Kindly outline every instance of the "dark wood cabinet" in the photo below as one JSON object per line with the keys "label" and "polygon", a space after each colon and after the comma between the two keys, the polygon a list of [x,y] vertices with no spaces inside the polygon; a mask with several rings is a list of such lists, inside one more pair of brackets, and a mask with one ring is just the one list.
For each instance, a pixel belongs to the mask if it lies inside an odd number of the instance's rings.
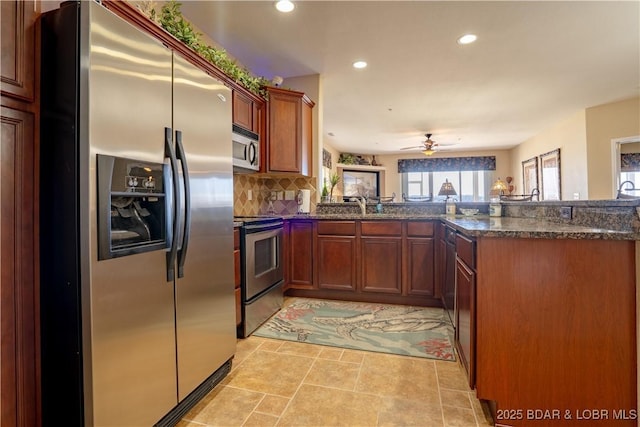
{"label": "dark wood cabinet", "polygon": [[1,95],[0,127],[2,147],[0,158],[0,168],[2,175],[0,182],[1,205],[0,214],[0,269],[2,273],[0,284],[0,397],[1,402],[0,423],[3,427],[36,426],[41,425],[39,401],[40,388],[39,367],[40,363],[39,344],[39,290],[37,285],[38,271],[38,229],[37,174],[39,150],[38,137],[38,79],[35,23],[40,13],[40,1],[1,1]]}
{"label": "dark wood cabinet", "polygon": [[394,294],[402,294],[402,223],[398,221],[361,221],[361,228],[360,250],[361,264],[360,270],[361,278],[361,284],[360,289],[364,292],[380,292]]}
{"label": "dark wood cabinet", "polygon": [[2,39],[1,62],[1,90],[3,96],[8,95],[27,102],[34,102],[36,93],[35,76],[35,58],[36,54],[35,45],[35,23],[39,14],[40,2],[30,0],[18,1],[4,1],[0,2],[2,20],[1,33]]}
{"label": "dark wood cabinet", "polygon": [[[527,426],[638,426],[637,419],[628,418],[631,410],[637,411],[637,282],[637,241],[574,239],[542,239],[479,237],[477,241],[476,300],[476,389],[478,398],[496,402],[498,409],[534,408],[547,409],[560,408],[573,416],[573,420],[559,419],[536,420],[532,418],[515,421],[496,416],[496,422],[520,427]],[[575,419],[575,415],[590,416],[587,410],[608,411],[608,419]],[[618,412],[619,419],[614,419],[614,411]],[[627,418],[621,416],[623,408]]]}
{"label": "dark wood cabinet", "polygon": [[403,293],[407,295],[426,296],[439,297],[439,291],[436,287],[435,274],[435,257],[434,222],[430,221],[422,221],[418,222],[410,221],[407,224],[404,264],[405,271],[404,274]]}
{"label": "dark wood cabinet", "polygon": [[288,247],[287,251],[288,259],[288,288],[313,288],[313,261],[314,257],[313,244],[313,221],[307,220],[290,220],[288,226],[288,238],[286,239]]}
{"label": "dark wood cabinet", "polygon": [[475,347],[476,327],[475,312],[476,302],[475,293],[476,281],[475,240],[458,233],[455,236],[456,259],[455,264],[455,342],[462,364],[466,370],[470,388],[475,388]]}
{"label": "dark wood cabinet", "polygon": [[468,266],[462,259],[457,258],[456,267],[456,281],[457,285],[456,298],[456,307],[455,314],[457,327],[455,333],[455,337],[456,347],[462,363],[466,371],[470,388],[473,389],[475,385],[475,288],[476,279],[475,276],[475,271]]}
{"label": "dark wood cabinet", "polygon": [[236,317],[236,324],[239,325],[242,323],[241,290],[241,282],[242,278],[241,273],[241,265],[240,242],[240,230],[236,227],[234,230],[234,273],[235,281],[234,279],[235,289]]}
{"label": "dark wood cabinet", "polygon": [[[364,220],[314,220],[313,252],[310,256],[308,251],[291,248],[288,252],[291,256],[303,257],[312,265],[313,279],[311,283],[303,282],[292,277],[287,280],[289,295],[325,298],[335,298],[362,301],[428,306],[441,306],[434,275],[435,249],[434,237],[436,221],[362,219]],[[309,263],[303,267],[309,269]],[[292,265],[295,269],[300,267]]]}
{"label": "dark wood cabinet", "polygon": [[263,100],[251,96],[248,92],[237,89],[233,89],[233,110],[233,123],[241,127],[257,134],[262,137],[264,133],[262,126],[264,119],[264,114],[265,104]]}
{"label": "dark wood cabinet", "polygon": [[355,291],[357,282],[356,269],[356,226],[355,221],[319,221],[317,227],[317,254],[316,267],[318,288],[351,291]]}
{"label": "dark wood cabinet", "polygon": [[318,281],[317,279],[318,287],[324,289],[330,289],[355,291],[356,287],[356,248],[354,236],[318,236],[317,241],[318,250],[317,269]]}
{"label": "dark wood cabinet", "polygon": [[312,175],[311,153],[312,147],[312,110],[315,104],[303,93],[279,88],[268,87],[268,105],[267,172],[287,172],[308,176]]}

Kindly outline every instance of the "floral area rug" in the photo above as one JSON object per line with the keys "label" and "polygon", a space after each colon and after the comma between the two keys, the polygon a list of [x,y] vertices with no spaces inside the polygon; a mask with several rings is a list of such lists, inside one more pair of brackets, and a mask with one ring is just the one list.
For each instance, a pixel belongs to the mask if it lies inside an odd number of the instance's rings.
{"label": "floral area rug", "polygon": [[444,309],[370,303],[337,301],[305,298],[289,298],[285,307],[253,333],[258,336],[284,340],[310,343],[345,348],[444,360],[455,360],[452,344],[449,338],[451,331],[451,325]]}

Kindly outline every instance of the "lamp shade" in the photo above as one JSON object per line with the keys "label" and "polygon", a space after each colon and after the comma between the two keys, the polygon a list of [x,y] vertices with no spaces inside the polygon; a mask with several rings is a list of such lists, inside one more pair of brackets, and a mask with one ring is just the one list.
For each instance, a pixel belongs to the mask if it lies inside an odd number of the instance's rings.
{"label": "lamp shade", "polygon": [[442,185],[439,191],[438,195],[441,196],[448,196],[446,197],[457,195],[456,191],[453,186],[448,180],[449,179],[445,179],[445,181]]}
{"label": "lamp shade", "polygon": [[490,192],[491,195],[502,195],[507,189],[508,188],[505,182],[503,182],[499,177],[492,185]]}

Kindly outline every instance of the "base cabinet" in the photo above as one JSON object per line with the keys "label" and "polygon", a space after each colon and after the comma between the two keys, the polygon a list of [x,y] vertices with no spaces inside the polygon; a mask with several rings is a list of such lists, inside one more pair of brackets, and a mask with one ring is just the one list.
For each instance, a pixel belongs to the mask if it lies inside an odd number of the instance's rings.
{"label": "base cabinet", "polygon": [[287,241],[288,245],[287,253],[288,263],[288,288],[313,288],[313,262],[314,256],[313,243],[314,225],[313,221],[305,221],[295,220],[288,223],[288,237]]}
{"label": "base cabinet", "polygon": [[434,241],[435,221],[371,220],[314,220],[313,238],[305,237],[306,247],[312,239],[313,249],[301,249],[301,243],[295,244],[295,231],[291,229],[291,243],[288,253],[292,260],[290,268],[297,270],[304,264],[303,271],[313,271],[312,282],[301,281],[299,275],[291,273],[287,287],[289,295],[310,296],[321,298],[336,298],[363,301],[428,306],[441,306],[439,289],[435,282],[435,250]]}
{"label": "base cabinet", "polygon": [[[515,426],[571,426],[626,427],[637,426],[637,388],[636,241],[562,239],[520,239],[481,237],[477,239],[476,338],[476,389],[478,398],[497,402],[496,423]],[[527,416],[526,409],[552,410],[561,408],[561,419],[538,420]],[[511,414],[507,409],[524,409],[523,419],[507,419]],[[604,411],[608,413],[607,419],[584,418]]]}
{"label": "base cabinet", "polygon": [[317,280],[318,288],[327,289],[354,291],[356,290],[356,245],[355,237],[351,236],[335,236],[319,235],[317,239],[318,254],[317,265]]}
{"label": "base cabinet", "polygon": [[361,242],[361,290],[364,292],[377,292],[391,294],[401,294],[401,275],[402,239],[399,237],[379,238],[373,237],[362,237]]}
{"label": "base cabinet", "polygon": [[456,262],[456,284],[457,284],[455,317],[457,327],[455,331],[455,344],[462,364],[466,370],[469,386],[472,390],[475,385],[475,281],[475,273],[465,262],[458,258]]}
{"label": "base cabinet", "polygon": [[239,228],[234,228],[234,270],[235,294],[236,316],[236,325],[238,326],[242,323],[241,290],[241,265],[240,242],[240,233]]}
{"label": "base cabinet", "polygon": [[436,274],[437,264],[435,254],[435,242],[434,238],[435,230],[435,226],[434,222],[428,221],[407,222],[405,253],[404,293],[409,295],[433,297],[440,298],[440,290],[436,286]]}

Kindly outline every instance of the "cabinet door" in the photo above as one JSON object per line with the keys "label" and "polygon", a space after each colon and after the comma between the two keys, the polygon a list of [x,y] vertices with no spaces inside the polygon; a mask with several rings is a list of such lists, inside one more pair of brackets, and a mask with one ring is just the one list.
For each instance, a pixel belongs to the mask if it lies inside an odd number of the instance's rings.
{"label": "cabinet door", "polygon": [[470,268],[458,257],[456,264],[456,282],[457,286],[456,295],[456,345],[461,361],[467,372],[470,388],[474,389],[475,381],[475,284],[476,281],[475,272]]}
{"label": "cabinet door", "polygon": [[318,248],[317,271],[319,288],[355,291],[356,287],[356,243],[355,236],[318,236],[317,241]]}
{"label": "cabinet door", "polygon": [[241,266],[240,243],[240,235],[239,228],[234,228],[234,266],[235,278],[234,282],[235,286],[236,319],[236,325],[240,325],[242,320],[241,305],[241,287]]}
{"label": "cabinet door", "polygon": [[313,287],[313,221],[290,221],[290,232],[288,241],[289,245],[288,253],[289,257],[289,288],[309,288]]}
{"label": "cabinet door", "polygon": [[254,132],[254,108],[252,100],[242,94],[242,93],[234,89],[233,94],[233,123],[246,129]]}
{"label": "cabinet door", "polygon": [[372,292],[396,294],[401,294],[401,274],[402,238],[388,238],[361,237],[361,290],[364,292]]}
{"label": "cabinet door", "polygon": [[301,137],[301,107],[302,101],[300,97],[289,95],[279,92],[273,92],[269,91],[269,140],[268,144],[269,150],[269,171],[301,173],[301,158],[302,154]]}
{"label": "cabinet door", "polygon": [[2,95],[9,95],[25,101],[34,101],[35,95],[35,25],[36,19],[39,14],[40,3],[31,0],[19,1],[4,1],[0,1],[2,21],[1,32],[2,47],[1,54],[1,87]]}
{"label": "cabinet door", "polygon": [[0,337],[0,395],[2,403],[0,422],[1,426],[37,425],[37,404],[39,356],[37,350],[38,338],[35,334],[38,316],[36,305],[38,290],[35,279],[36,268],[34,259],[36,248],[34,195],[35,187],[33,172],[35,164],[34,141],[34,116],[29,113],[1,107],[1,144],[0,167],[2,174],[0,185],[2,204],[0,219],[1,250],[0,265],[2,276],[0,284],[0,322],[2,333]]}
{"label": "cabinet door", "polygon": [[406,281],[405,293],[408,295],[425,296],[435,296],[434,249],[434,240],[431,238],[408,238],[406,249],[406,271],[405,275]]}

